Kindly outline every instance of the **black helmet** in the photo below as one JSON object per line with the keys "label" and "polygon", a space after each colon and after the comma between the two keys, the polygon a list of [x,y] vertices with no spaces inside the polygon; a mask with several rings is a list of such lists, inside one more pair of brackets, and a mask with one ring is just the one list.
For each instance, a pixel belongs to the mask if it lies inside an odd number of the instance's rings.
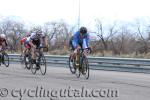
{"label": "black helmet", "polygon": [[41,34],[42,32],[42,30],[36,30],[37,35],[38,34]]}
{"label": "black helmet", "polygon": [[80,33],[84,34],[87,33],[87,28],[85,27],[81,27],[80,29]]}

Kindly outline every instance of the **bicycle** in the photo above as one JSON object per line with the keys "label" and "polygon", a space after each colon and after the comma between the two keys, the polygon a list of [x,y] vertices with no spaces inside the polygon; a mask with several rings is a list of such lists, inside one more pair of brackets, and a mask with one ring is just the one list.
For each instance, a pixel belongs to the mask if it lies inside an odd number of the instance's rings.
{"label": "bicycle", "polygon": [[36,49],[34,53],[36,54],[36,58],[37,58],[35,62],[33,62],[33,60],[30,61],[30,65],[31,71],[33,74],[36,74],[37,70],[40,70],[41,74],[44,75],[46,74],[47,66],[45,57],[42,51],[41,50],[42,48],[46,48],[44,47],[40,47],[36,48]]}
{"label": "bicycle", "polygon": [[7,67],[9,67],[9,56],[5,51],[7,48],[0,50],[1,54],[0,55],[0,66],[1,64],[1,63],[5,65]]}
{"label": "bicycle", "polygon": [[91,49],[89,48],[85,49],[87,50],[83,49],[79,49],[77,55],[77,56],[72,59],[71,60],[71,56],[70,54],[69,61],[69,67],[72,74],[76,74],[77,78],[79,78],[82,73],[83,77],[84,75],[87,80],[89,77],[89,65],[88,58],[85,56],[84,51],[87,51],[85,50],[90,51],[91,54]]}

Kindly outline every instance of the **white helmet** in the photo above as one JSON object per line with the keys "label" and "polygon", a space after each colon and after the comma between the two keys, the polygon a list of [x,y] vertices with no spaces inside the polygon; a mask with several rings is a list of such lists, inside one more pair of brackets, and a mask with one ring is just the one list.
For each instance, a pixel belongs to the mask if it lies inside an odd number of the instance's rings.
{"label": "white helmet", "polygon": [[0,34],[0,38],[6,39],[6,35],[4,34]]}

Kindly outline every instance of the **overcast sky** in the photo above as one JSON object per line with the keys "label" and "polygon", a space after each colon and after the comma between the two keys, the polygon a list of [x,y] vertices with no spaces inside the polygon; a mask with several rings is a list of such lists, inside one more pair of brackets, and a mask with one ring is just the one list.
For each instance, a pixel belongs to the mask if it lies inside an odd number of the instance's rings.
{"label": "overcast sky", "polygon": [[149,0],[4,0],[0,0],[0,16],[18,16],[22,18],[23,20],[28,21],[35,23],[43,23],[47,21],[56,21],[62,19],[66,21],[66,22],[70,24],[74,23],[73,24],[77,23],[79,12],[79,1],[80,1],[80,15],[81,23],[83,24],[87,24],[87,25],[93,22],[95,18],[102,18],[108,20],[106,21],[119,20],[123,20],[128,21],[132,20],[136,17],[140,17],[142,16],[146,17],[150,17],[150,5]]}

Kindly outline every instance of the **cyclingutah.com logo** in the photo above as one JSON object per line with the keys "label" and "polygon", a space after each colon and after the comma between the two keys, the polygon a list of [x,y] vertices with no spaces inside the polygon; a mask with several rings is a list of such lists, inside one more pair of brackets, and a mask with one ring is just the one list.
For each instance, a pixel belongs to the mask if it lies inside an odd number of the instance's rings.
{"label": "cyclingutah.com logo", "polygon": [[80,88],[73,88],[70,86],[66,87],[68,88],[56,89],[51,89],[43,88],[42,86],[38,86],[32,89],[12,89],[9,91],[5,88],[1,88],[0,91],[0,98],[4,98],[8,97],[9,94],[10,96],[19,100],[26,100],[27,98],[34,99],[39,99],[43,98],[51,100],[57,100],[71,98],[83,98],[81,99],[86,98],[114,98],[119,97],[119,91],[116,89],[87,89],[87,88],[83,86]]}
{"label": "cyclingutah.com logo", "polygon": [[8,95],[8,90],[5,88],[0,88],[0,97],[7,97]]}

